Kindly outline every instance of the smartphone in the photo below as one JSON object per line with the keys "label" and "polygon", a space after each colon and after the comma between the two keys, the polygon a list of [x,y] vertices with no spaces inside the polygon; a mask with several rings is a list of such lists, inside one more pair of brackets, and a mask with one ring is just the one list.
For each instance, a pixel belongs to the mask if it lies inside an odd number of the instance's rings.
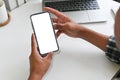
{"label": "smartphone", "polygon": [[42,55],[44,55],[48,53],[49,52],[55,52],[59,50],[59,48],[56,36],[55,35],[55,30],[53,28],[53,24],[49,13],[47,12],[39,12],[41,13],[36,13],[31,15],[30,18],[32,24],[33,32],[34,32],[37,44],[39,53]]}

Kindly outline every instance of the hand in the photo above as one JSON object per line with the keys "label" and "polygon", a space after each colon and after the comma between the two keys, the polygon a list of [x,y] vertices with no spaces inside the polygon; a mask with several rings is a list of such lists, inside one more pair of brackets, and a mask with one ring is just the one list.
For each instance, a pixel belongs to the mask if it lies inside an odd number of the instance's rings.
{"label": "hand", "polygon": [[32,42],[31,49],[32,49],[30,57],[29,56],[30,62],[30,73],[29,80],[38,80],[42,79],[42,78],[47,71],[51,63],[52,57],[52,53],[47,53],[49,54],[45,57],[41,57],[37,49],[37,46],[34,35],[32,35],[31,42],[32,40],[31,44]]}
{"label": "hand", "polygon": [[[47,7],[45,7],[44,10],[49,12],[55,15],[56,17],[57,18],[52,18],[53,22],[55,23],[54,27],[57,31],[58,30],[56,34],[58,36],[62,33],[64,33],[71,37],[78,37],[79,36],[78,32],[80,31],[78,30],[82,30],[83,27],[77,24],[68,17],[62,13],[54,9]],[[80,29],[78,29],[79,27]]]}
{"label": "hand", "polygon": [[91,43],[96,46],[105,51],[107,42],[108,40],[108,36],[104,35],[90,29],[80,25],[71,20],[71,19],[62,13],[54,9],[47,7],[45,7],[44,10],[51,13],[57,17],[52,19],[55,24],[54,27],[57,31],[58,30],[56,34],[58,38],[58,36],[62,33],[66,33],[65,34],[71,37],[77,38],[81,38]]}
{"label": "hand", "polygon": [[72,22],[72,20],[61,12],[59,12],[59,11],[49,7],[45,7],[44,10],[53,14],[57,17],[52,19],[53,21],[53,22],[57,23],[61,23]]}
{"label": "hand", "polygon": [[59,23],[54,25],[54,29],[58,30],[57,34],[55,35],[59,36],[61,32],[62,33],[63,33],[71,37],[77,38],[80,37],[80,39],[84,29],[85,28],[73,22],[67,22],[63,24]]}

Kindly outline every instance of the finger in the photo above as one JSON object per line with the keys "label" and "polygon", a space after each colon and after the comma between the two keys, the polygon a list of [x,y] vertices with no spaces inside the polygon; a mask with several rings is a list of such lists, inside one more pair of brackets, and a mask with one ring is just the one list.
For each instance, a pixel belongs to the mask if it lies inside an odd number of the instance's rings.
{"label": "finger", "polygon": [[53,28],[56,30],[60,30],[61,28],[62,27],[57,24],[54,24]]}
{"label": "finger", "polygon": [[61,12],[59,12],[59,11],[49,7],[44,7],[44,10],[49,12],[62,19],[66,18],[65,17],[65,15]]}
{"label": "finger", "polygon": [[52,21],[55,23],[65,23],[63,19],[61,20],[60,20],[57,18],[52,18]]}
{"label": "finger", "polygon": [[53,28],[56,30],[63,30],[63,29],[65,25],[63,24],[57,23],[59,24],[54,24]]}
{"label": "finger", "polygon": [[51,53],[48,53],[46,57],[45,58],[45,59],[52,60],[53,54],[53,52],[49,52]]}
{"label": "finger", "polygon": [[32,34],[31,41],[31,51],[32,49],[30,57],[34,56],[33,55],[37,57],[35,58],[40,57],[38,58],[42,59],[42,57],[39,53],[37,47],[37,45],[34,34]]}
{"label": "finger", "polygon": [[62,32],[63,31],[58,30],[60,31],[57,31],[56,36],[58,38]]}
{"label": "finger", "polygon": [[54,23],[58,23],[58,19],[56,18],[52,18],[52,20]]}
{"label": "finger", "polygon": [[31,41],[31,50],[33,51],[37,51],[37,45],[34,34],[32,34]]}

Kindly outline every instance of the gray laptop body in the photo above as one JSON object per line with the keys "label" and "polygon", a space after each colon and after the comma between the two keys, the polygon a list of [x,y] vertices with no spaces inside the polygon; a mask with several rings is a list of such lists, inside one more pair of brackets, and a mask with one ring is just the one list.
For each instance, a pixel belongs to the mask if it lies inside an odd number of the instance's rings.
{"label": "gray laptop body", "polygon": [[[68,16],[77,23],[86,23],[101,22],[105,22],[106,20],[106,18],[104,10],[102,9],[101,8],[96,0],[44,0],[42,2],[42,7],[48,6],[46,7],[51,7],[52,4],[52,8],[56,9],[56,8],[60,6],[59,11],[63,12],[64,14]],[[93,5],[94,4],[88,3],[91,4],[91,5],[87,7],[88,9],[83,10],[81,9],[71,10],[74,9],[70,6],[74,5],[75,7],[77,3],[78,5],[78,3],[75,2],[78,2],[79,1],[79,5],[80,4],[82,4],[78,6],[80,7],[85,4],[91,1],[95,2],[95,4]],[[95,8],[91,9],[91,6],[94,7],[94,5],[99,5],[97,6],[100,8],[93,9]],[[66,7],[67,11],[64,11],[64,5]],[[80,2],[80,1],[84,1],[85,2]]]}

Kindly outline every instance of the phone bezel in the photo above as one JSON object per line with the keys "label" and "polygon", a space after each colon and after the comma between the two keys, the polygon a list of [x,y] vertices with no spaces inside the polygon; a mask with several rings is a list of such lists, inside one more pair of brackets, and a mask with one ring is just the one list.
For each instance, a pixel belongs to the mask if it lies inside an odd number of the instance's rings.
{"label": "phone bezel", "polygon": [[[31,20],[32,28],[35,36],[36,42],[37,43],[37,49],[38,49],[40,55],[45,56],[47,53],[42,54],[40,53],[40,48],[38,42],[34,26],[32,21],[32,16],[34,16],[34,15],[39,15],[40,14],[48,13],[49,14],[49,18],[50,18],[51,24],[53,29],[52,29],[55,37],[55,40],[57,45],[57,50],[54,51],[51,51],[51,52],[56,52],[59,51],[59,45],[58,44],[57,38],[55,34],[55,31],[53,27],[53,22],[52,23],[51,17],[49,12],[39,12],[39,13],[34,13],[34,14],[30,15],[30,20]],[[49,53],[49,52],[48,53]]]}

